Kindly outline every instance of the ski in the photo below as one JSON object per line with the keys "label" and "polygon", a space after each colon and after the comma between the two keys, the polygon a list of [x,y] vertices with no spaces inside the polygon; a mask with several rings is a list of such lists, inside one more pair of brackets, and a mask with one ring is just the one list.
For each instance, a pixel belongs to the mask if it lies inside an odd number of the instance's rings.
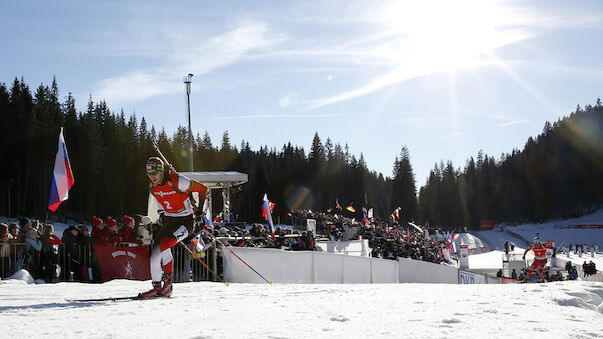
{"label": "ski", "polygon": [[142,298],[137,296],[133,296],[131,297],[113,297],[101,298],[85,299],[81,299],[65,300],[68,302],[94,302],[113,301],[134,300],[150,300],[157,299],[170,298],[168,297],[160,297]]}

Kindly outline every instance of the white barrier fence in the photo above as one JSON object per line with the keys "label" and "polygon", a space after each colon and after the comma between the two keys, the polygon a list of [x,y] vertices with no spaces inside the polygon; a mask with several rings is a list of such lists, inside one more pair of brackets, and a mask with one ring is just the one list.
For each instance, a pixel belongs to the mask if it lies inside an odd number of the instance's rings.
{"label": "white barrier fence", "polygon": [[[250,248],[231,248],[233,251],[255,269],[267,278],[275,283],[298,283],[302,284],[315,283],[442,283],[457,284],[459,280],[457,268],[420,261],[401,258],[399,261],[310,251],[286,251],[278,249]],[[225,281],[236,283],[265,283],[262,279],[228,251],[223,251],[224,277]]]}
{"label": "white barrier fence", "polygon": [[361,240],[339,241],[317,241],[315,245],[325,252],[350,255],[368,257],[370,256],[371,249],[369,247],[368,240],[365,239]]}

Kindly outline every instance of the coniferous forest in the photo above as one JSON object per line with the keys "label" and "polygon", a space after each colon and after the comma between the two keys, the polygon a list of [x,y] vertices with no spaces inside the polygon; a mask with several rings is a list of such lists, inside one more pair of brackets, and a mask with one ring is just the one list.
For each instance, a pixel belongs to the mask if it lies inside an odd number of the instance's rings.
{"label": "coniferous forest", "polygon": [[[194,171],[238,171],[249,174],[249,183],[231,191],[232,209],[240,221],[261,222],[261,200],[265,192],[275,204],[275,218],[283,223],[290,223],[288,212],[299,209],[325,211],[339,201],[344,208],[351,203],[360,219],[362,206],[373,207],[376,217],[387,218],[396,207],[401,207],[401,219],[452,227],[464,226],[475,228],[484,219],[500,222],[542,221],[547,219],[582,215],[600,207],[603,195],[603,106],[598,98],[594,106],[578,107],[569,116],[552,123],[546,122],[541,135],[527,140],[523,150],[513,150],[496,158],[481,152],[468,160],[462,169],[449,162],[439,161],[433,168],[426,183],[418,191],[411,163],[411,151],[401,145],[401,152],[393,161],[391,177],[369,170],[362,154],[356,157],[348,147],[315,134],[309,151],[286,142],[280,149],[264,147],[254,151],[244,139],[238,146],[233,144],[226,130],[218,143],[212,141],[207,132],[202,135],[194,131]],[[110,111],[106,102],[89,100],[85,111],[78,113],[72,94],[60,96],[56,80],[49,86],[43,84],[33,90],[22,80],[15,79],[11,85],[0,83],[0,134],[3,138],[0,149],[4,163],[0,168],[0,215],[24,215],[45,218],[59,131],[62,126],[76,183],[69,193],[69,197],[52,217],[63,220],[66,216],[88,221],[92,215],[100,216],[145,213],[147,206],[148,185],[144,169],[145,160],[154,154],[152,140],[156,140],[163,152],[176,168],[188,169],[188,130],[181,126],[171,136],[133,115]],[[221,195],[215,191],[213,211],[221,210]]]}

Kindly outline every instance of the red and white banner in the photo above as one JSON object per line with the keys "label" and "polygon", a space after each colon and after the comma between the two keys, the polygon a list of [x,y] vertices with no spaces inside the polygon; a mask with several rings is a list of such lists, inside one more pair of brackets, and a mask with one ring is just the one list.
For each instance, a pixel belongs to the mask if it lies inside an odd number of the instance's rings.
{"label": "red and white banner", "polygon": [[95,254],[101,270],[101,279],[103,282],[115,279],[146,280],[150,280],[150,255],[148,246],[122,247],[117,247],[98,245],[93,245]]}

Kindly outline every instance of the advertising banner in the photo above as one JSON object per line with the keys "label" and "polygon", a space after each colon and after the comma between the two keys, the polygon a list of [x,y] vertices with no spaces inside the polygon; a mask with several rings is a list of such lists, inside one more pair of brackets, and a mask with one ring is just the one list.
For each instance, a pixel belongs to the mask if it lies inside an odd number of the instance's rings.
{"label": "advertising banner", "polygon": [[460,268],[462,269],[466,269],[469,267],[468,258],[469,253],[468,246],[463,244],[463,245],[460,246],[459,254],[460,256]]}
{"label": "advertising banner", "polygon": [[485,284],[486,282],[485,276],[478,274],[473,273],[459,270],[459,284]]}
{"label": "advertising banner", "polygon": [[93,245],[95,254],[101,270],[101,278],[103,282],[115,279],[146,280],[150,280],[150,261],[149,246],[121,247],[115,247],[99,245]]}

